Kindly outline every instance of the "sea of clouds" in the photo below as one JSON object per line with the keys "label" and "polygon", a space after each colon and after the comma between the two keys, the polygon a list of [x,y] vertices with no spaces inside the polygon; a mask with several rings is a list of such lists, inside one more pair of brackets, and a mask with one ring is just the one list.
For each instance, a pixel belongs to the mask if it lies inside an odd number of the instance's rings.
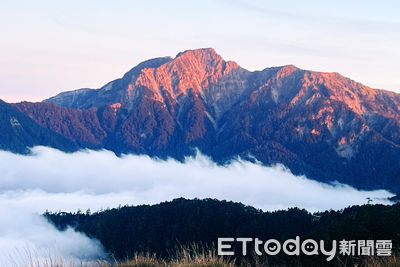
{"label": "sea of clouds", "polygon": [[185,163],[178,162],[172,159],[166,161],[154,160],[147,156],[127,155],[120,157],[109,151],[94,151],[86,150],[74,153],[66,153],[46,147],[34,147],[31,155],[20,155],[0,150],[0,266],[11,260],[25,260],[31,256],[38,257],[49,255],[60,255],[67,259],[91,259],[106,256],[100,243],[70,229],[64,232],[60,232],[40,215],[47,210],[56,211],[96,210],[115,207],[122,205],[154,204],[180,197],[189,198],[213,198],[237,201],[265,210],[285,209],[289,207],[298,207],[313,211],[321,211],[329,209],[341,209],[350,205],[365,204],[367,197],[373,199],[374,203],[390,203],[385,199],[393,195],[385,190],[367,191],[359,191],[349,186],[336,183],[331,185],[310,180],[302,176],[295,176],[282,166],[266,167],[250,162],[236,161],[227,166],[218,166],[203,155],[187,159]]}

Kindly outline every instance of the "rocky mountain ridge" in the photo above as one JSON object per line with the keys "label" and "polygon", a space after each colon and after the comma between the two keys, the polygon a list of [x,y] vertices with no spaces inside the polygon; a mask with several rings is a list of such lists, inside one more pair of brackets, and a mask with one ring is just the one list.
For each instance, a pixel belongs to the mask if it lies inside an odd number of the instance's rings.
{"label": "rocky mountain ridge", "polygon": [[81,148],[108,149],[118,154],[125,153],[145,154],[161,158],[172,157],[182,160],[197,149],[219,163],[225,163],[237,157],[259,161],[266,165],[282,163],[296,174],[304,174],[316,180],[327,182],[336,180],[363,189],[385,188],[394,191],[400,189],[400,95],[389,91],[373,89],[344,77],[337,73],[326,73],[303,70],[291,65],[280,67],[267,68],[261,71],[250,72],[231,61],[226,61],[212,49],[196,49],[179,53],[175,58],[165,57],[146,61],[133,68],[120,79],[115,80],[98,89],[84,89],[61,93],[40,103],[25,102],[13,104],[18,110],[27,115],[41,127],[62,136]]}

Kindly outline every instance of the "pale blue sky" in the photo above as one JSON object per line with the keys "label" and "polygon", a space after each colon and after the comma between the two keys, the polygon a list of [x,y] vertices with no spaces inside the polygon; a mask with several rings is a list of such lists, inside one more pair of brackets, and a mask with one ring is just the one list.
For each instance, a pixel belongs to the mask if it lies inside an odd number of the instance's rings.
{"label": "pale blue sky", "polygon": [[119,77],[143,60],[160,56],[175,56],[179,51],[203,47],[212,47],[227,60],[233,60],[249,70],[258,70],[267,67],[292,64],[302,68],[323,71],[335,71],[370,86],[400,92],[400,1],[332,1],[292,0],[268,1],[216,0],[212,1],[168,0],[163,1],[103,0],[34,1],[0,0],[0,31],[1,35],[0,50],[0,98],[11,102],[25,100],[38,101],[63,91],[86,87],[97,88],[109,81]]}

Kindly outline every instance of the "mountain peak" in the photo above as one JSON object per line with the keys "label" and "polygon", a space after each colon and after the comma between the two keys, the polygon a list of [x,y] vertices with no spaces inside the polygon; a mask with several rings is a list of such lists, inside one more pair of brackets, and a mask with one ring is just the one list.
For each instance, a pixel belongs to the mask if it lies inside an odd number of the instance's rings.
{"label": "mountain peak", "polygon": [[218,60],[222,60],[222,57],[212,48],[198,48],[200,49],[186,50],[177,54],[175,58],[175,59],[182,58],[195,58],[198,60],[208,60],[213,61]]}
{"label": "mountain peak", "polygon": [[205,71],[218,76],[220,74],[225,75],[233,69],[239,67],[238,63],[231,61],[226,61],[212,48],[198,48],[200,49],[188,50],[177,54],[177,56],[169,63],[176,64],[183,68],[190,67],[195,65],[199,68]]}
{"label": "mountain peak", "polygon": [[281,67],[280,66],[278,73],[277,71],[277,75],[280,79],[281,78],[285,77],[291,74],[297,70],[299,70],[300,69],[293,65],[286,65]]}
{"label": "mountain peak", "polygon": [[226,61],[211,48],[200,48],[202,49],[187,50],[178,54],[174,59],[154,68],[150,68],[142,69],[140,74],[133,85],[133,87],[139,86],[143,86],[152,90],[158,92],[160,88],[169,91],[171,95],[178,95],[184,93],[189,89],[198,92],[206,88],[210,83],[214,83],[223,76],[227,74],[232,70],[239,67],[235,62],[230,61]]}
{"label": "mountain peak", "polygon": [[[23,136],[25,128],[32,128],[35,123],[70,140],[83,148],[106,148],[118,153],[131,153],[146,154],[162,158],[175,157],[182,160],[196,148],[203,153],[221,163],[240,157],[259,161],[266,165],[281,163],[285,165],[295,174],[303,174],[321,181],[337,181],[361,188],[386,188],[394,190],[400,189],[398,178],[400,147],[400,95],[370,88],[335,73],[319,72],[299,69],[292,65],[268,68],[261,71],[251,72],[241,68],[234,62],[226,61],[211,48],[184,51],[173,58],[158,58],[143,62],[131,70],[122,78],[110,82],[98,90],[83,89],[78,91],[64,93],[47,101],[55,104],[41,103],[19,103],[14,106],[35,121],[24,123],[23,116],[8,116],[9,109],[5,109],[2,124],[8,127],[9,136],[0,140],[0,148],[12,149],[19,143],[18,136]],[[35,144],[44,144],[37,126],[23,138],[35,137]],[[52,134],[47,140],[55,139]],[[25,142],[23,148],[31,143]]]}
{"label": "mountain peak", "polygon": [[[212,48],[198,48],[200,49],[188,50],[178,53],[176,57],[171,61],[171,64],[176,64],[180,67],[184,68],[187,67],[191,67],[195,66],[201,69],[208,71],[214,71],[215,73],[221,70],[220,67],[225,68],[227,62]],[[239,67],[236,63],[229,61],[228,60],[230,67]]]}

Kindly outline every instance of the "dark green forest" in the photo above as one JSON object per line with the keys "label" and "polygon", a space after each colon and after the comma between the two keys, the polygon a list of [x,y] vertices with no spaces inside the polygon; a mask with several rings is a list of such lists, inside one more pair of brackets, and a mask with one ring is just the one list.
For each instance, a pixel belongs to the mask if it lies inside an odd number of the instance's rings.
{"label": "dark green forest", "polygon": [[[338,211],[333,210],[315,213],[311,213],[303,209],[293,208],[286,210],[266,212],[238,203],[208,199],[201,200],[197,199],[189,200],[181,198],[155,205],[127,206],[105,210],[94,213],[78,211],[74,213],[59,212],[53,213],[47,212],[43,215],[60,230],[64,230],[68,227],[72,227],[81,232],[98,239],[113,258],[120,259],[130,257],[136,252],[155,253],[161,257],[168,257],[177,247],[193,244],[200,244],[211,247],[216,245],[218,237],[255,237],[265,240],[273,238],[282,241],[299,236],[303,240],[309,238],[316,240],[324,240],[327,244],[331,244],[330,240],[381,240],[388,239],[393,241],[393,252],[397,251],[400,244],[400,204],[388,205],[372,205],[354,206]],[[325,257],[315,256],[286,256],[278,254],[268,260],[270,264],[288,264],[301,262],[307,266],[326,265]],[[358,258],[354,257],[350,260],[356,264]]]}

